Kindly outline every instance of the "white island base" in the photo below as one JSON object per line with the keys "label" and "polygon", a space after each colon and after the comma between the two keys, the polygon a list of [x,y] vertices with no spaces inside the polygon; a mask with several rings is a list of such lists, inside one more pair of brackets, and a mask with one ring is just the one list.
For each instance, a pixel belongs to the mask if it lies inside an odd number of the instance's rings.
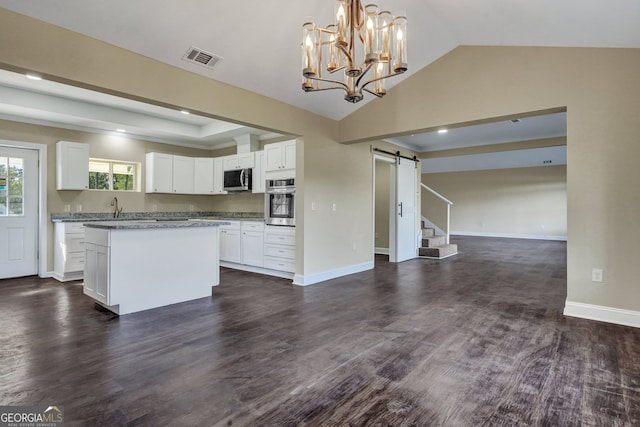
{"label": "white island base", "polygon": [[86,223],[86,254],[84,278],[84,293],[112,312],[121,315],[211,296],[213,287],[219,284],[219,223],[190,222],[168,223],[118,223]]}

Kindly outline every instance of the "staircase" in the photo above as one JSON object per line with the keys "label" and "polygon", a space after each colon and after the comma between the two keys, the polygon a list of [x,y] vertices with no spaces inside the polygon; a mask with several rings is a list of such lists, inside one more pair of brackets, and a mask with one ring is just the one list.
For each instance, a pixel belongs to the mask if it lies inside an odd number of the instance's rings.
{"label": "staircase", "polygon": [[423,222],[422,227],[422,247],[419,248],[418,255],[425,258],[440,259],[446,258],[457,254],[457,244],[448,244],[446,236],[436,236],[434,228],[427,228]]}

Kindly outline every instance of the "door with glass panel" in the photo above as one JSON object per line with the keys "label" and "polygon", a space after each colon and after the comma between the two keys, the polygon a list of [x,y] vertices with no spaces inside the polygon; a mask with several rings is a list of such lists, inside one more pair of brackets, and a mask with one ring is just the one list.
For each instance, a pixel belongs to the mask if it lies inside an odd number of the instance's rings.
{"label": "door with glass panel", "polygon": [[0,146],[0,279],[37,274],[38,239],[38,152],[34,150]]}

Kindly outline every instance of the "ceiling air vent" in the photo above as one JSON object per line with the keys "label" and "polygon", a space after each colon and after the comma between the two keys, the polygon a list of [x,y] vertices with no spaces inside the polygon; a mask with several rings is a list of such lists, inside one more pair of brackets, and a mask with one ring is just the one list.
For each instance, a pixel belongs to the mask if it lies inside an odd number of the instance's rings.
{"label": "ceiling air vent", "polygon": [[204,66],[208,68],[213,68],[222,58],[213,54],[204,51],[198,48],[190,47],[183,57],[183,60],[194,63]]}

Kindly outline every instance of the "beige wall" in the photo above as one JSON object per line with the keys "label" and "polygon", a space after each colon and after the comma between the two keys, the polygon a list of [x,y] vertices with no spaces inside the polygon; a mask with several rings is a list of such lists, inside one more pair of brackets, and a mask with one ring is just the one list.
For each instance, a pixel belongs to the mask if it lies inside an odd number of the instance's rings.
{"label": "beige wall", "polygon": [[[567,233],[566,166],[550,166],[544,167],[424,174],[421,181],[454,202],[451,211],[451,231],[463,234],[507,235],[525,237],[565,238]],[[442,203],[430,200],[426,204],[423,198],[423,208],[422,215],[431,220],[436,217],[440,220]]]}
{"label": "beige wall", "polygon": [[[542,110],[567,107],[568,300],[576,302],[640,311],[640,289],[637,285],[640,267],[636,261],[640,256],[640,231],[636,214],[640,209],[640,199],[633,195],[632,186],[640,180],[640,169],[636,164],[640,154],[640,121],[636,119],[640,106],[640,88],[637,77],[640,73],[640,49],[538,48],[500,47],[459,47],[392,89],[382,101],[368,104],[340,123],[341,141],[358,141],[398,132],[407,133],[439,126]],[[604,285],[590,281],[592,267],[604,268]]]}

